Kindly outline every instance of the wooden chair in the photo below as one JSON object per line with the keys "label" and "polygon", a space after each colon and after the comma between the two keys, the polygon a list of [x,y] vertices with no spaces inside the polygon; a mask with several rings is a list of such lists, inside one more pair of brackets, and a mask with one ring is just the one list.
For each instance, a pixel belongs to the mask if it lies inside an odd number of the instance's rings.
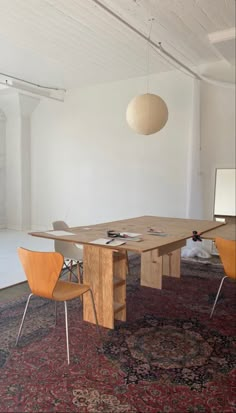
{"label": "wooden chair", "polygon": [[22,248],[17,248],[18,255],[26,275],[31,292],[27,300],[21,323],[16,341],[17,346],[30,300],[33,295],[54,300],[55,302],[64,301],[66,334],[67,357],[68,365],[70,362],[68,328],[67,305],[67,301],[79,297],[88,292],[89,292],[91,297],[94,315],[94,317],[98,331],[100,334],[98,323],[97,315],[92,291],[89,285],[72,283],[72,282],[58,280],[63,266],[64,258],[60,253],[54,252],[42,252],[32,251]]}
{"label": "wooden chair", "polygon": [[[55,251],[61,253],[64,257],[64,266],[68,269],[70,276],[69,280],[70,279],[72,274],[76,276],[73,271],[72,269],[73,265],[73,263],[76,263],[77,267],[77,274],[78,282],[81,283],[82,277],[83,254],[83,246],[79,244],[74,244],[74,243],[57,240],[55,240],[54,243],[54,247]],[[67,231],[69,230],[69,226],[63,221],[54,221],[52,224],[54,230],[62,230]],[[69,261],[68,263],[67,265],[67,261]]]}
{"label": "wooden chair", "polygon": [[219,253],[220,258],[222,262],[225,273],[220,283],[213,307],[210,315],[210,319],[213,316],[214,310],[225,278],[230,278],[236,280],[236,241],[232,240],[228,240],[221,238],[217,237],[215,241],[216,247]]}

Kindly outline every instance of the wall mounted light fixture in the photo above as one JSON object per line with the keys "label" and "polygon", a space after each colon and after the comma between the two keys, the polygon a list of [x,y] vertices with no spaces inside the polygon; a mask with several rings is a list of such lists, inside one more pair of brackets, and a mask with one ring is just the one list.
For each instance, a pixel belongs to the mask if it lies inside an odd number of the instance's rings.
{"label": "wall mounted light fixture", "polygon": [[34,83],[30,81],[19,78],[12,75],[6,74],[4,73],[0,73],[0,85],[6,86],[4,87],[7,88],[12,88],[31,94],[36,95],[63,102],[66,91],[66,89],[59,88],[55,87],[45,86],[38,84]]}

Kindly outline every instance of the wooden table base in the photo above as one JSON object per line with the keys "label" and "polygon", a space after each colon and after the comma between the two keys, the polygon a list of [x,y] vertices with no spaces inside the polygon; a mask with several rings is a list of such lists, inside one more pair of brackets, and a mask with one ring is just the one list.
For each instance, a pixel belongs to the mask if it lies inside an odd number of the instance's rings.
{"label": "wooden table base", "polygon": [[162,289],[162,276],[165,275],[179,278],[180,276],[181,249],[178,249],[160,257],[158,253],[158,250],[154,250],[147,252],[142,253],[141,258],[141,285],[144,286],[158,289]]}
{"label": "wooden table base", "polygon": [[[126,319],[126,284],[127,262],[127,252],[117,251],[99,246],[89,245],[84,245],[83,272],[84,283],[90,285],[93,292],[98,319],[100,325],[107,328],[113,329],[115,319],[125,321]],[[159,256],[159,250],[154,250],[147,252],[141,254],[141,285],[148,287],[162,289],[162,277],[165,275],[176,277],[180,277],[180,251],[182,250],[178,249],[163,256]],[[89,296],[85,295],[83,301],[83,319],[88,322],[95,323],[91,301]]]}
{"label": "wooden table base", "polygon": [[[126,252],[124,251],[117,252],[111,249],[101,247],[92,245],[84,245],[83,258],[84,283],[90,285],[93,292],[98,319],[98,321],[101,326],[113,329],[114,327],[114,319],[125,321],[126,319],[126,283],[127,261]],[[83,319],[92,323],[95,323],[90,297],[85,294],[83,302]]]}

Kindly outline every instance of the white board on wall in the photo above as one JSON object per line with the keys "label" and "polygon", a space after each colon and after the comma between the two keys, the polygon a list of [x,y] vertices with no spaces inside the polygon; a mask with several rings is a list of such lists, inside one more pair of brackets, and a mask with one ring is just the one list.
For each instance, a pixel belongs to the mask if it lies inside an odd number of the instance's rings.
{"label": "white board on wall", "polygon": [[236,214],[236,199],[235,201],[236,195],[235,189],[236,183],[236,169],[232,168],[222,169],[218,168],[220,169],[216,169],[215,188],[214,215],[235,216]]}

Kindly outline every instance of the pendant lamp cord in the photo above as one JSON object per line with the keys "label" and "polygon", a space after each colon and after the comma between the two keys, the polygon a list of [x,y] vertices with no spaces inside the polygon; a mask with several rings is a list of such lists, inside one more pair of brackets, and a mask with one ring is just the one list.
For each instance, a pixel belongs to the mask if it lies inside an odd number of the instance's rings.
{"label": "pendant lamp cord", "polygon": [[152,25],[154,20],[156,20],[153,18],[149,18],[150,26],[149,34],[147,40],[146,58],[146,62],[147,78],[147,93],[149,93],[149,84],[150,66],[150,41],[152,29]]}
{"label": "pendant lamp cord", "polygon": [[135,33],[141,38],[149,41],[151,47],[157,52],[161,52],[162,57],[164,56],[168,61],[176,67],[180,67],[194,78],[218,85],[222,86],[227,87],[235,88],[235,83],[225,82],[220,81],[213,79],[207,77],[202,75],[196,71],[196,72],[189,67],[185,64],[175,57],[161,46],[160,41],[158,44],[152,40],[147,38],[144,34],[129,23],[120,16],[106,6],[99,0],[91,0],[98,6],[114,18],[120,22],[134,33]]}

